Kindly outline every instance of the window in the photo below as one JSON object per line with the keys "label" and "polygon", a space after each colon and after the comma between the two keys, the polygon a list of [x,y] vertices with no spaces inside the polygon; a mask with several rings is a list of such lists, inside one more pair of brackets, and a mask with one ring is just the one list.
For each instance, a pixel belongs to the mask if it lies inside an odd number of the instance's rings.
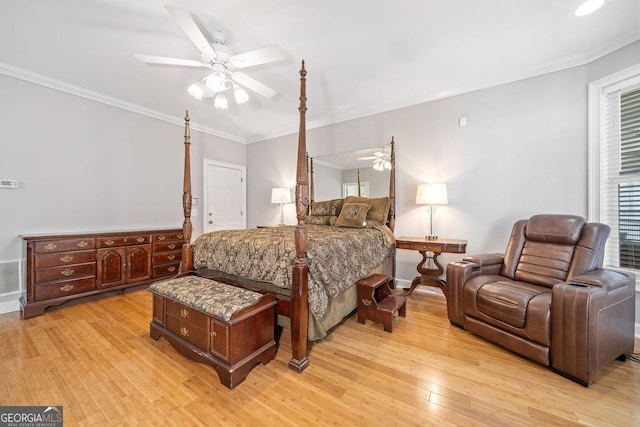
{"label": "window", "polygon": [[589,183],[590,205],[590,219],[608,224],[612,231],[607,246],[604,265],[640,271],[640,65],[589,85],[590,103],[590,179]]}

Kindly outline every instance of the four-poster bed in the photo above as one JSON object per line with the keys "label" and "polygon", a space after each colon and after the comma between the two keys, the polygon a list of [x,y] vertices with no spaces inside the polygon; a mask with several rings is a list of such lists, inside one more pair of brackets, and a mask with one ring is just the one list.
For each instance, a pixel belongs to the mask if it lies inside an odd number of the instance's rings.
{"label": "four-poster bed", "polygon": [[[274,293],[277,301],[276,313],[289,320],[292,344],[292,355],[288,368],[300,373],[308,366],[307,341],[325,336],[327,331],[355,309],[357,302],[355,282],[373,273],[385,273],[392,277],[395,269],[395,240],[393,236],[395,221],[395,158],[393,137],[391,143],[391,167],[389,197],[374,199],[355,197],[310,204],[309,171],[313,166],[307,155],[306,142],[306,73],[303,60],[300,72],[299,124],[295,197],[297,224],[293,227],[280,227],[216,232],[203,234],[192,244],[190,164],[190,131],[188,113],[185,119],[185,150],[183,199],[185,243],[183,249],[180,273],[197,275],[221,282]],[[323,226],[311,219],[324,221],[324,217],[312,215],[326,208],[330,210]]]}

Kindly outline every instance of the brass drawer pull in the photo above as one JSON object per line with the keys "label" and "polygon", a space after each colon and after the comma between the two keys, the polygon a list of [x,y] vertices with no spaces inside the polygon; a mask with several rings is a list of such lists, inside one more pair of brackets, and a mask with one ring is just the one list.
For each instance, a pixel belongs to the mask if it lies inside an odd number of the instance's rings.
{"label": "brass drawer pull", "polygon": [[83,248],[87,246],[89,244],[85,241],[81,241],[77,243],[77,245],[79,248]]}
{"label": "brass drawer pull", "polygon": [[362,300],[362,304],[367,307],[371,305],[371,300],[364,298]]}
{"label": "brass drawer pull", "polygon": [[145,238],[143,237],[138,237],[136,240],[141,243],[145,241]]}
{"label": "brass drawer pull", "polygon": [[57,245],[52,243],[45,245],[44,248],[46,250],[52,250],[56,249]]}
{"label": "brass drawer pull", "polygon": [[175,267],[173,266],[172,266],[168,268],[168,271],[171,272],[175,271]]}
{"label": "brass drawer pull", "polygon": [[212,331],[210,335],[213,337],[215,337],[217,334],[217,332],[213,331]]}
{"label": "brass drawer pull", "polygon": [[182,327],[180,333],[181,331],[181,333],[184,337],[188,337],[189,335],[189,331],[186,327]]}
{"label": "brass drawer pull", "polygon": [[73,285],[67,284],[60,288],[61,291],[67,292],[71,291],[74,287]]}
{"label": "brass drawer pull", "polygon": [[182,308],[180,313],[183,318],[188,318],[190,314],[189,310],[186,308]]}
{"label": "brass drawer pull", "polygon": [[73,260],[73,256],[66,255],[66,256],[60,258],[60,261],[67,263],[72,261]]}
{"label": "brass drawer pull", "polygon": [[106,240],[105,243],[107,245],[113,245],[114,243],[114,241],[109,239],[110,240]]}
{"label": "brass drawer pull", "polygon": [[177,237],[179,239],[183,239],[184,235],[183,237],[183,234],[178,234]]}
{"label": "brass drawer pull", "polygon": [[164,241],[166,238],[166,236],[159,236],[158,239],[160,241]]}
{"label": "brass drawer pull", "polygon": [[175,255],[171,254],[173,255],[168,255],[168,260],[172,260],[175,259]]}
{"label": "brass drawer pull", "polygon": [[176,245],[172,243],[173,244],[169,244],[168,247],[169,249],[173,249],[177,246]]}
{"label": "brass drawer pull", "polygon": [[64,269],[66,270],[62,270],[61,273],[64,276],[71,276],[74,272],[74,270],[72,269]]}

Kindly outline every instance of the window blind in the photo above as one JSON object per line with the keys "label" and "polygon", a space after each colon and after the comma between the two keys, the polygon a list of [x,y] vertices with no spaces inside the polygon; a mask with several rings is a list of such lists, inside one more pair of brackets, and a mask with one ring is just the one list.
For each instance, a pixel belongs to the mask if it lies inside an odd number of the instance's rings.
{"label": "window blind", "polygon": [[604,108],[605,122],[601,157],[603,161],[602,168],[602,220],[611,226],[612,232],[607,245],[607,265],[610,265],[640,270],[640,87],[632,90],[618,90],[607,94],[604,100]]}

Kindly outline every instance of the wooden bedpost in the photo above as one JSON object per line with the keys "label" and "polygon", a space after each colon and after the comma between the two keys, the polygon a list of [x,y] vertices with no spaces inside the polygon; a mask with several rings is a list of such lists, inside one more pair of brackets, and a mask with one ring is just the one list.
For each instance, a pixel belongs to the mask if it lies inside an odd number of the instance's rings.
{"label": "wooden bedpost", "polygon": [[308,170],[309,182],[309,210],[310,212],[310,207],[314,202],[315,201],[314,196],[314,175],[313,162],[313,158],[308,156],[308,152],[307,155],[309,172]]}
{"label": "wooden bedpost", "polygon": [[395,183],[395,175],[396,171],[395,166],[395,143],[394,138],[392,135],[391,143],[390,164],[391,162],[390,177],[390,186],[389,191],[390,205],[388,225],[391,230],[394,231],[395,225],[395,210],[396,206]]}
{"label": "wooden bedpost", "polygon": [[307,356],[308,302],[308,266],[305,256],[307,244],[307,233],[305,223],[305,217],[308,211],[309,201],[309,193],[307,183],[308,177],[306,157],[306,133],[305,114],[307,109],[306,104],[306,72],[303,59],[300,74],[300,103],[299,107],[300,119],[298,145],[295,199],[297,218],[297,225],[295,229],[295,237],[296,257],[293,263],[292,272],[292,289],[290,309],[291,321],[292,357],[288,364],[289,368],[300,374],[309,364]]}
{"label": "wooden bedpost", "polygon": [[193,262],[193,249],[191,245],[192,228],[192,224],[190,219],[192,203],[190,164],[190,128],[188,112],[186,110],[185,122],[184,149],[184,170],[183,193],[183,210],[184,214],[183,231],[185,242],[183,245],[179,273],[185,273],[194,269]]}

